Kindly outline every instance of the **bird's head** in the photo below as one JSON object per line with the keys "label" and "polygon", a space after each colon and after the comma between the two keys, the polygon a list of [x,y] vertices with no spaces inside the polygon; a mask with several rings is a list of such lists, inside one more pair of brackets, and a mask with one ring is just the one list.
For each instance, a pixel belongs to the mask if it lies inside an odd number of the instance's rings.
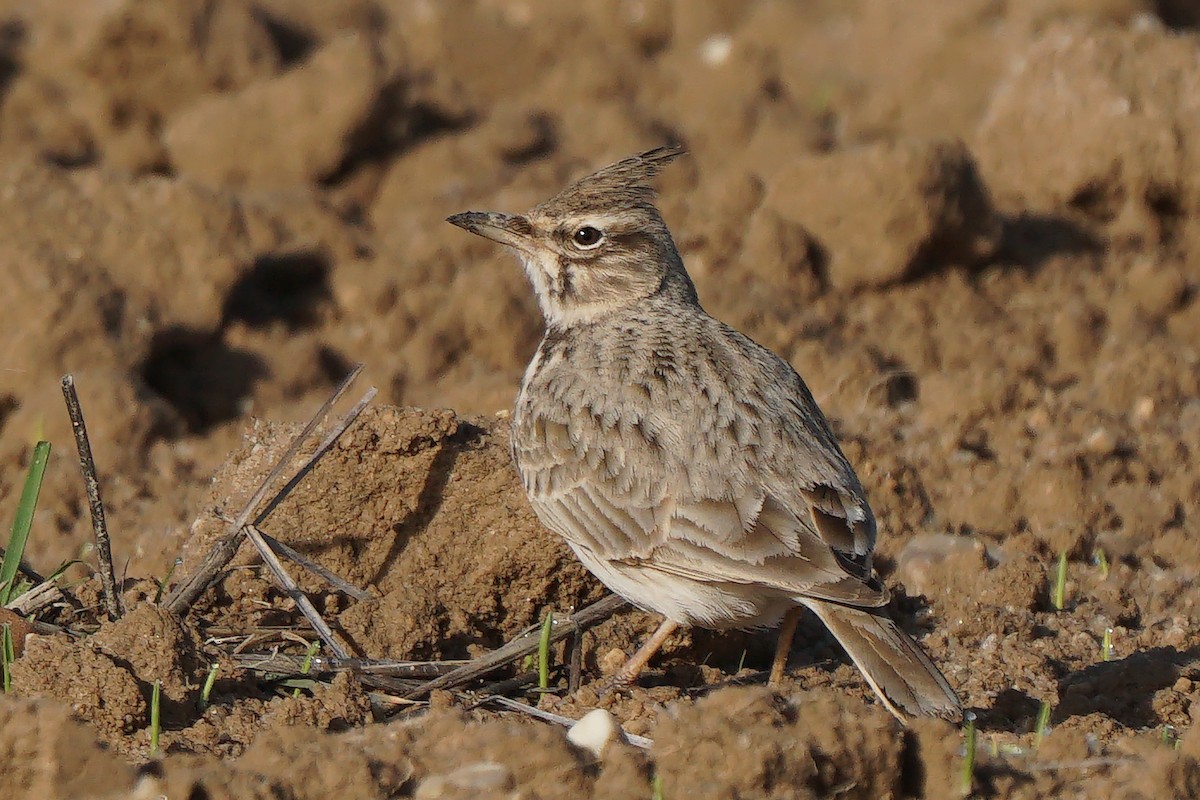
{"label": "bird's head", "polygon": [[593,319],[611,311],[626,308],[664,291],[677,292],[694,302],[696,296],[670,233],[654,202],[654,193],[650,183],[660,170],[684,151],[678,147],[661,147],[621,161],[584,178],[524,214],[470,211],[450,216],[448,221],[471,232],[513,248],[520,257],[548,324],[564,326]]}

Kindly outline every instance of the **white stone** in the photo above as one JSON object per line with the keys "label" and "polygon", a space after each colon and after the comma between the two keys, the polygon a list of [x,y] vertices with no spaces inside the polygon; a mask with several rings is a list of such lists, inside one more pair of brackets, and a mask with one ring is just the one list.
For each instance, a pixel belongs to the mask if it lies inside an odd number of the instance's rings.
{"label": "white stone", "polygon": [[709,66],[715,67],[724,64],[730,57],[733,46],[732,38],[726,34],[718,34],[708,37],[700,46],[700,56],[702,61]]}
{"label": "white stone", "polygon": [[604,749],[612,741],[627,741],[624,732],[610,712],[603,709],[595,709],[584,716],[567,730],[567,738],[571,743],[594,754],[599,759]]}

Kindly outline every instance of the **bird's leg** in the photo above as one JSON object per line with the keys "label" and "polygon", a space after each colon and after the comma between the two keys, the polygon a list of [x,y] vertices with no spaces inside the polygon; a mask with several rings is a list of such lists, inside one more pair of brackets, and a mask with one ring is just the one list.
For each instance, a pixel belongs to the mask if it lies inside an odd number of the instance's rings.
{"label": "bird's leg", "polygon": [[777,646],[768,682],[768,686],[774,687],[779,685],[782,681],[802,608],[798,606],[790,609],[785,613],[781,624]]}
{"label": "bird's leg", "polygon": [[616,674],[612,680],[612,687],[616,688],[629,685],[635,681],[651,659],[658,651],[669,636],[677,630],[679,623],[669,619],[665,619],[656,630]]}

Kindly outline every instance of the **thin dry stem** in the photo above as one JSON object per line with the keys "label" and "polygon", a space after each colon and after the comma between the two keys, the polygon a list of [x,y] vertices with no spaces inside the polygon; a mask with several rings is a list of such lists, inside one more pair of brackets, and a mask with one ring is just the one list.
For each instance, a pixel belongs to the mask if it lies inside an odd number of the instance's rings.
{"label": "thin dry stem", "polygon": [[583,630],[577,629],[571,635],[568,681],[568,695],[573,694],[580,688],[582,681],[583,635]]}
{"label": "thin dry stem", "polygon": [[[539,720],[569,728],[575,725],[578,720],[552,713],[524,703],[497,695],[485,699],[483,703],[495,705],[507,710],[527,715]],[[623,733],[629,743],[642,749],[648,749],[652,746],[653,741],[645,737],[633,734]]]}
{"label": "thin dry stem", "polygon": [[43,581],[22,594],[5,607],[23,616],[28,616],[38,612],[47,606],[64,599],[62,591],[51,581]]}
{"label": "thin dry stem", "polygon": [[369,600],[374,596],[368,591],[360,589],[326,568],[308,558],[287,544],[263,532],[262,537],[275,553],[290,560],[328,582],[333,588],[357,600]]}
{"label": "thin dry stem", "polygon": [[[227,527],[225,534],[205,557],[197,569],[183,579],[174,587],[165,604],[168,609],[179,615],[184,615],[200,594],[208,588],[236,554],[243,528],[253,515],[277,478],[290,463],[302,445],[320,424],[362,371],[361,363],[346,377],[336,390],[309,421],[301,432],[291,441],[283,454],[239,514]],[[346,426],[353,421],[347,414]]]}
{"label": "thin dry stem", "polygon": [[[457,688],[538,650],[540,644],[541,624],[532,627],[507,644],[478,658],[447,674],[424,683],[404,696],[410,699],[423,696],[434,690]],[[608,618],[613,613],[626,605],[626,600],[616,595],[609,595],[565,619],[556,618],[550,636],[552,644],[578,630],[582,630]]]}
{"label": "thin dry stem", "polygon": [[305,617],[326,646],[340,658],[349,658],[349,653],[334,636],[332,631],[315,608],[311,601],[283,566],[277,555],[265,541],[261,532],[255,525],[246,525],[244,529],[247,536],[259,552],[264,562],[287,595],[293,599]]}
{"label": "thin dry stem", "polygon": [[[311,657],[309,675],[315,675],[338,672],[352,672],[357,674],[424,679],[446,674],[467,662],[461,661],[436,662],[432,661],[402,661],[318,656]],[[240,667],[254,670],[287,674],[299,674],[306,657],[302,655],[273,653],[238,653],[230,655]]]}
{"label": "thin dry stem", "polygon": [[307,475],[319,460],[341,436],[374,398],[377,393],[376,387],[371,387],[350,410],[338,422],[294,475],[266,505],[262,511],[254,518],[254,524],[261,526],[274,510]]}
{"label": "thin dry stem", "polygon": [[113,563],[110,536],[107,528],[96,468],[81,406],[75,387],[73,375],[67,374],[62,377],[61,386],[76,442],[93,528],[98,568],[101,578],[107,615],[110,620],[119,619],[123,613],[122,601],[119,592]]}

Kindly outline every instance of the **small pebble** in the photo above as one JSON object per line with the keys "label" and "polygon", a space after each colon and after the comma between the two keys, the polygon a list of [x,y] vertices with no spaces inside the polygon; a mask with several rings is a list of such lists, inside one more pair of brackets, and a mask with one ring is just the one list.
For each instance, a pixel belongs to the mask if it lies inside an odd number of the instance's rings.
{"label": "small pebble", "polygon": [[612,648],[602,655],[598,660],[598,665],[602,674],[606,676],[612,675],[619,671],[624,665],[628,658],[625,652],[617,648]]}
{"label": "small pebble", "polygon": [[731,37],[725,34],[712,35],[700,45],[700,58],[706,65],[715,67],[725,63],[729,58],[732,51],[733,43]]}
{"label": "small pebble", "polygon": [[597,758],[601,757],[606,746],[612,741],[625,741],[624,733],[611,713],[604,709],[593,709],[568,729],[567,738],[572,744],[589,751]]}
{"label": "small pebble", "polygon": [[1097,428],[1088,437],[1086,441],[1087,448],[1094,453],[1105,455],[1112,453],[1116,446],[1116,442],[1111,434],[1105,428]]}

